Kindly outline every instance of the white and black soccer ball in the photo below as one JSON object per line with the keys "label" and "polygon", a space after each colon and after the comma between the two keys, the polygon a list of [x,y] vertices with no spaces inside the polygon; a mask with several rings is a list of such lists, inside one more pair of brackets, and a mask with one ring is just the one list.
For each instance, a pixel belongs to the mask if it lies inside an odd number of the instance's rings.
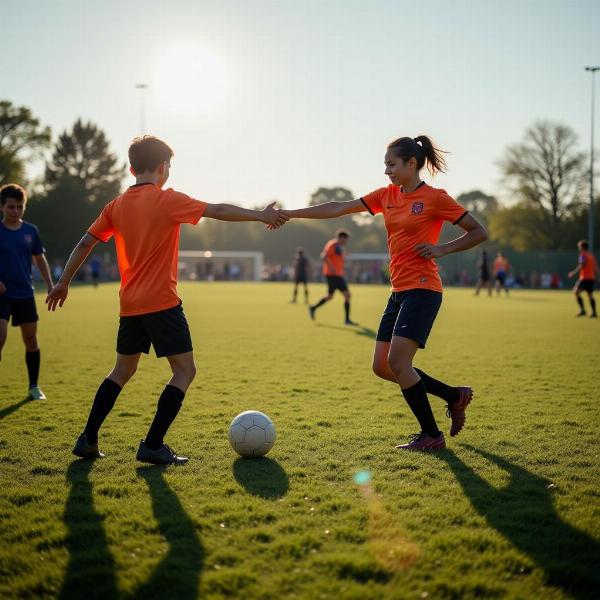
{"label": "white and black soccer ball", "polygon": [[263,456],[268,453],[275,443],[276,433],[274,424],[268,416],[261,412],[253,410],[249,410],[241,413],[234,418],[231,423],[229,429],[229,441],[233,449],[240,455],[244,457],[256,457]]}

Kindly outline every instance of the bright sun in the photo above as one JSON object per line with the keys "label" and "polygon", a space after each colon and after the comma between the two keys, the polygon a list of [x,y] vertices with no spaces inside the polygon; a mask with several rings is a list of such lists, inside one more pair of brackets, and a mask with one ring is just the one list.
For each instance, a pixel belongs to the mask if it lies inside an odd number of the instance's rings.
{"label": "bright sun", "polygon": [[162,54],[157,64],[155,88],[159,95],[161,103],[166,111],[188,116],[197,116],[211,112],[226,99],[228,84],[227,69],[224,61],[212,49],[196,44],[172,46]]}

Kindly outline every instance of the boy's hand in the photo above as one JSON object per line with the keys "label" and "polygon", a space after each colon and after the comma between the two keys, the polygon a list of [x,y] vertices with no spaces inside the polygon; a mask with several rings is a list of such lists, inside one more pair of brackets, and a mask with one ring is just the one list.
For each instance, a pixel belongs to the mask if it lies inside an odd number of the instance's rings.
{"label": "boy's hand", "polygon": [[432,244],[422,243],[415,246],[415,251],[422,257],[427,259],[431,259],[438,258],[444,256],[444,251],[439,247]]}
{"label": "boy's hand", "polygon": [[568,278],[572,278],[574,276],[574,272],[572,271],[568,273]]}
{"label": "boy's hand", "polygon": [[284,214],[284,212],[279,210],[273,207],[277,203],[273,202],[270,204],[261,211],[262,221],[267,225],[269,229],[276,229],[282,226],[289,220],[288,216]]}
{"label": "boy's hand", "polygon": [[6,287],[0,280],[0,295],[4,294],[6,291]]}
{"label": "boy's hand", "polygon": [[48,306],[48,311],[55,311],[57,306],[62,307],[68,295],[68,285],[63,284],[59,281],[52,289],[48,294],[45,302]]}

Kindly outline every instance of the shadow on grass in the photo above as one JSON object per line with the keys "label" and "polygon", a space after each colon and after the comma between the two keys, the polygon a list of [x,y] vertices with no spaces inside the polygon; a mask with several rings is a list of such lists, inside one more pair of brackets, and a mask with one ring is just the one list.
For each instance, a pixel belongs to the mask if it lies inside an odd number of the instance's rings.
{"label": "shadow on grass", "polygon": [[467,449],[478,454],[507,472],[510,477],[509,484],[499,489],[487,483],[449,449],[432,455],[446,461],[475,509],[485,518],[487,522],[522,552],[529,556],[546,573],[548,585],[559,587],[576,599],[591,599],[593,589],[600,590],[600,579],[598,566],[600,562],[600,544],[587,534],[564,522],[555,509],[547,480],[500,457],[468,445],[462,445]]}
{"label": "shadow on grass", "polygon": [[277,461],[266,457],[259,458],[239,458],[234,461],[233,466],[233,473],[236,481],[246,489],[251,494],[267,499],[274,499],[279,498],[285,495],[289,488],[289,483],[287,475],[284,470]]}
{"label": "shadow on grass", "polygon": [[370,339],[376,339],[377,333],[376,331],[370,328],[362,326],[335,326],[317,323],[317,327],[346,331],[354,333],[359,336],[366,337]]}
{"label": "shadow on grass", "polygon": [[22,407],[28,403],[34,401],[30,398],[26,398],[0,410],[0,420],[1,420],[18,410]]}
{"label": "shadow on grass", "polygon": [[70,485],[70,490],[63,517],[66,526],[68,530],[66,544],[69,554],[69,560],[61,591],[58,596],[61,600],[80,598],[93,599],[109,599],[118,597],[118,592],[115,573],[115,563],[110,551],[103,523],[103,518],[94,508],[92,496],[92,486],[88,476],[95,461],[82,459],[71,462],[67,472],[67,479]]}
{"label": "shadow on grass", "polygon": [[193,522],[182,506],[180,500],[163,478],[167,467],[145,466],[137,469],[137,475],[145,479],[151,495],[153,513],[161,533],[169,545],[168,550],[147,581],[138,587],[132,597],[140,600],[173,598],[179,600],[195,600],[198,596],[199,582],[204,560],[204,549],[197,535]]}

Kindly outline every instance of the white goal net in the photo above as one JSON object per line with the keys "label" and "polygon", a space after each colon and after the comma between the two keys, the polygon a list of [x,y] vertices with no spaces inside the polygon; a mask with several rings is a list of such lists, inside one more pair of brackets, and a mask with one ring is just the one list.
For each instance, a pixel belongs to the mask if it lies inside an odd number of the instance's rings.
{"label": "white goal net", "polygon": [[212,281],[216,280],[227,281],[260,281],[262,276],[264,257],[263,252],[240,251],[219,251],[204,250],[200,251],[179,251],[178,270],[180,280],[189,280]]}

